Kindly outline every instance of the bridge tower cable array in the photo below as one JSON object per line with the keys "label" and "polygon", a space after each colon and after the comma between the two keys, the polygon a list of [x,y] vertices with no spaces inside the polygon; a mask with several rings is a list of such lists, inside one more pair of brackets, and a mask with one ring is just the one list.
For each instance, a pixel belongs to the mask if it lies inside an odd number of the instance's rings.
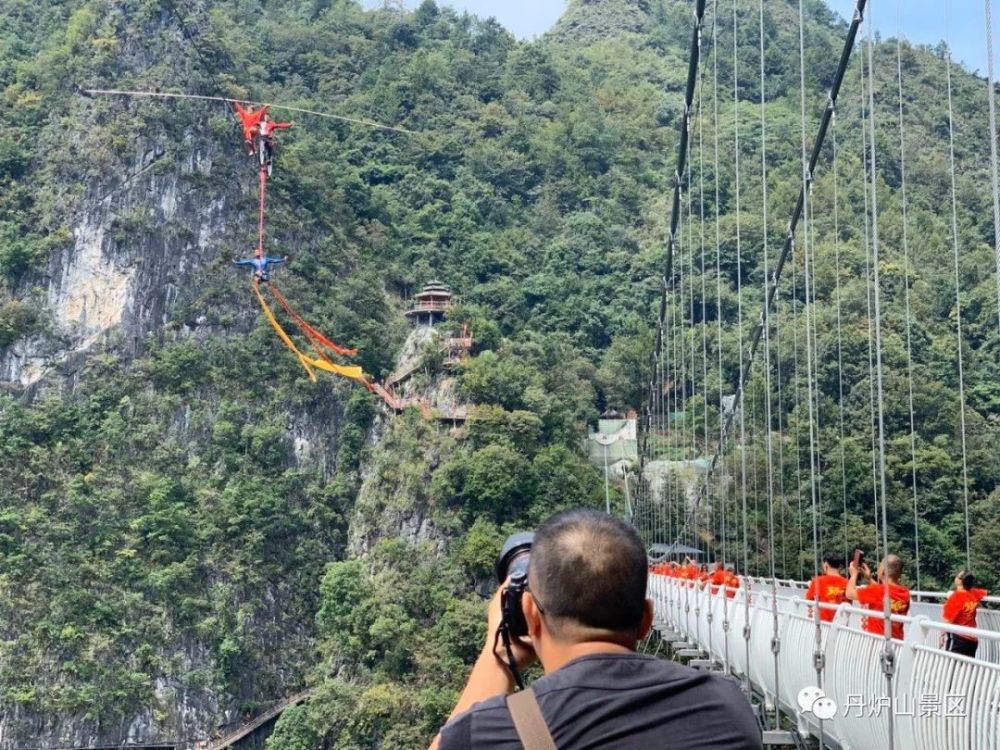
{"label": "bridge tower cable array", "polygon": [[[741,357],[745,360],[738,375],[733,408],[723,409],[724,414],[721,438],[709,463],[708,472],[715,473],[737,416],[743,412],[738,406],[742,401],[764,332],[776,303],[779,283],[786,265],[793,252],[798,226],[805,212],[807,198],[835,111],[838,98],[864,16],[867,0],[857,0],[854,12],[820,122],[817,135],[807,162],[803,179],[777,262],[766,284],[766,291],[759,320],[754,328],[744,354],[741,346]],[[700,491],[684,514],[680,529],[673,537],[676,544],[693,530],[702,499]],[[700,51],[697,42],[704,13],[704,3],[699,3],[698,23],[692,53],[694,57],[689,75]],[[686,165],[687,138],[682,136],[678,162],[681,169]],[[672,274],[674,240],[668,244],[667,271]],[[691,109],[691,93],[685,99],[685,123],[689,122]],[[662,353],[658,337],[653,357],[655,365]],[[648,403],[652,403],[657,385],[654,380],[651,385]],[[661,298],[660,311],[666,314],[667,298],[665,294]],[[647,457],[648,438],[643,440],[643,463]],[[680,202],[679,187],[675,189],[675,205]],[[663,278],[662,289],[668,290],[668,277]],[[688,92],[694,88],[689,84]]]}
{"label": "bridge tower cable array", "polygon": [[674,174],[670,224],[664,270],[660,280],[661,293],[657,323],[657,333],[654,345],[648,398],[644,418],[646,429],[642,438],[643,446],[640,455],[645,456],[654,412],[655,404],[662,401],[662,392],[658,398],[656,378],[664,352],[664,329],[667,319],[668,289],[674,274],[674,258],[677,248],[678,232],[681,215],[681,193],[683,186],[683,176],[687,169],[689,137],[698,69],[701,55],[701,37],[707,0],[696,0],[684,104],[678,148],[677,167]]}
{"label": "bridge tower cable array", "polygon": [[[686,482],[680,474],[696,466],[699,447],[710,451],[708,285],[705,240],[704,127],[706,117],[703,73],[697,79],[696,173],[685,168],[675,173],[678,204],[688,203],[672,226],[658,338],[645,425],[657,431],[644,437],[642,458],[651,469],[653,444],[667,457],[665,473],[644,475],[651,539],[688,541],[701,552],[743,557],[743,587],[732,602],[689,583],[652,580],[661,626],[709,653],[707,661],[739,676],[751,697],[760,697],[767,740],[780,741],[788,719],[833,748],[996,748],[1000,733],[995,691],[1000,684],[1000,633],[978,629],[983,659],[961,661],[937,643],[940,636],[973,634],[936,621],[941,612],[917,600],[915,618],[893,613],[886,586],[875,614],[842,604],[832,624],[817,616],[827,606],[817,597],[805,603],[798,581],[779,581],[777,537],[784,537],[787,498],[796,492],[798,547],[783,541],[780,554],[791,551],[796,559],[780,568],[804,574],[810,552],[815,576],[821,550],[869,539],[878,559],[900,545],[898,521],[890,528],[890,508],[913,506],[912,550],[919,581],[921,524],[916,426],[914,332],[934,325],[956,341],[957,425],[962,447],[961,509],[965,528],[966,566],[972,559],[967,408],[965,357],[976,361],[976,346],[965,340],[955,112],[950,55],[939,54],[945,65],[950,188],[950,254],[942,257],[955,275],[951,320],[914,322],[910,229],[903,47],[896,39],[892,108],[883,87],[889,76],[877,76],[873,23],[859,0],[811,153],[807,148],[805,2],[798,2],[801,187],[777,264],[772,268],[769,241],[767,89],[763,0],[756,8],[760,59],[760,147],[763,285],[743,283],[756,273],[743,250],[759,247],[743,211],[756,200],[742,183],[741,142],[741,103],[740,13],[735,0],[730,7],[716,1],[712,32],[716,247],[715,342],[718,365],[719,439],[705,475]],[[737,324],[723,337],[723,267],[730,274],[731,255],[722,261],[719,174],[720,135],[718,55],[718,17],[732,10],[732,179],[726,196],[736,207],[732,217],[735,299],[724,299]],[[882,715],[852,722],[826,715],[806,719],[794,706],[795,689],[810,683],[839,696],[876,694],[886,702]],[[957,684],[974,686],[975,718],[951,729],[904,713],[919,688],[948,689]],[[843,171],[836,125],[836,102],[857,45],[858,137],[848,148]],[[849,437],[863,465],[870,440],[870,485],[863,474],[852,477],[853,515],[848,503],[846,411],[848,390],[855,424],[870,423]],[[744,295],[753,300],[755,288],[762,292],[760,319],[747,345],[742,331]],[[836,476],[839,461],[840,509],[824,510],[823,476]],[[995,206],[1000,200],[996,177],[996,132],[991,70],[990,75],[990,133]],[[816,171],[827,134],[832,146],[831,178],[818,181]],[[898,208],[902,214],[901,247],[880,217]],[[841,179],[864,209],[841,215]],[[858,359],[848,381],[845,374],[846,339]],[[791,295],[778,287],[786,261],[791,261]],[[737,370],[734,395],[724,396],[725,373]],[[828,518],[842,516],[842,538],[834,541]],[[919,205],[921,231],[939,216]],[[835,300],[835,315],[825,315],[818,304],[825,296]],[[858,627],[860,616],[881,626],[877,634]],[[808,450],[808,474],[803,473],[799,430]],[[887,130],[898,127],[898,165]],[[738,341],[731,358],[723,358],[724,339]],[[696,296],[698,265],[702,276],[700,322]],[[685,129],[691,132],[691,97],[685,107]],[[811,545],[804,538],[803,521],[811,524]],[[758,349],[763,349],[761,370],[753,370]],[[882,178],[898,174],[896,190]],[[796,453],[786,464],[782,444]],[[982,621],[992,623],[996,611],[986,610]],[[869,24],[864,40],[857,38],[864,20]],[[832,187],[832,216],[824,210]],[[899,341],[905,328],[905,366]],[[836,380],[830,355],[836,347]],[[825,252],[831,226],[832,253]]]}

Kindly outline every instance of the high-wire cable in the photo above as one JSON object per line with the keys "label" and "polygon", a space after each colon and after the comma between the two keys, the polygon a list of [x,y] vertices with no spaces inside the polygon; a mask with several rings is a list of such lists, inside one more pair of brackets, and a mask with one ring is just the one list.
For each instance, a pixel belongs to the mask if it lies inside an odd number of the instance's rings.
{"label": "high-wire cable", "polygon": [[[239,103],[246,103],[256,107],[264,106],[264,103],[224,97],[181,93],[150,91],[88,88],[80,89],[80,93],[92,96],[126,96],[144,98],[185,99],[223,102],[232,104]],[[314,110],[277,104],[267,104],[270,108],[307,114],[323,118],[337,120],[378,129],[402,133],[409,135],[417,135],[415,131],[395,126],[384,125],[370,120],[321,112]]]}

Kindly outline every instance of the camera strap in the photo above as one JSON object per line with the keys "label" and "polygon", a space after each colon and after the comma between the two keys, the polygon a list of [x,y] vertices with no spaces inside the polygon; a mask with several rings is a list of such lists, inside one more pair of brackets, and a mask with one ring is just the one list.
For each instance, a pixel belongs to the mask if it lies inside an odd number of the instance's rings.
{"label": "camera strap", "polygon": [[525,750],[557,750],[556,746],[532,689],[527,689],[507,696],[506,703],[518,735]]}
{"label": "camera strap", "polygon": [[[513,677],[518,688],[523,691],[525,686],[521,675],[517,667],[511,644],[511,637],[507,623],[503,622],[497,630],[494,641],[494,653],[496,656],[496,650],[497,642],[502,640],[507,658],[507,662],[503,665],[509,670]],[[498,655],[495,657],[503,664],[502,658]]]}

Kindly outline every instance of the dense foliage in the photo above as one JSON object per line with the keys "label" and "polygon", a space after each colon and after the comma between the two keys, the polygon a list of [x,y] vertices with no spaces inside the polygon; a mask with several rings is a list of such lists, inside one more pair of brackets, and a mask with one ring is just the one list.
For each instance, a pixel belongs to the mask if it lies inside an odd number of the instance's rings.
{"label": "dense foliage", "polygon": [[[606,407],[643,406],[688,53],[690,9],[682,0],[574,2],[551,37],[519,44],[501,27],[424,2],[416,11],[364,11],[349,0],[171,0],[75,0],[55,4],[7,0],[0,16],[0,357],[34,341],[56,355],[72,342],[46,309],[54,259],[72,250],[75,212],[94,197],[175,175],[205,200],[225,200],[226,250],[180,267],[164,318],[134,337],[109,335],[90,351],[63,359],[37,387],[0,400],[0,705],[29,713],[76,717],[107,726],[168,700],[153,684],[231,696],[240,712],[308,683],[314,699],[284,715],[269,743],[272,750],[422,746],[445,717],[482,638],[482,600],[503,535],[569,505],[604,504],[601,478],[581,457],[582,426]],[[801,252],[786,269],[771,369],[784,385],[771,422],[780,445],[777,540],[767,535],[761,370],[747,395],[750,544],[738,537],[740,454],[728,453],[729,500],[716,500],[699,543],[737,549],[740,566],[801,576],[812,570],[805,319],[815,317],[823,544],[874,544],[869,353],[870,323],[858,64],[854,63],[838,114],[837,226],[834,232],[832,150],[821,161],[808,231],[815,258],[808,295]],[[766,8],[768,223],[763,220],[756,17],[740,11],[735,77],[730,19],[708,19],[703,82],[672,313],[679,371],[670,430],[656,436],[657,457],[692,458],[715,450],[720,393],[730,393],[739,368],[739,285],[748,322],[759,308],[765,229],[772,262],[801,180],[797,4],[783,0]],[[902,48],[906,90],[909,266],[904,266],[893,44],[877,49],[879,224],[882,258],[892,548],[912,560],[912,501],[903,283],[910,284],[922,568],[927,586],[947,584],[965,549],[958,401],[943,50]],[[88,99],[73,95],[76,85],[178,89],[261,99],[390,122],[415,131],[410,137],[302,115],[283,139],[269,201],[269,240],[293,256],[280,281],[318,326],[359,347],[366,371],[386,375],[405,334],[402,302],[431,277],[452,285],[478,342],[459,378],[460,393],[475,406],[463,431],[440,429],[415,411],[384,420],[369,395],[346,384],[309,384],[253,310],[228,257],[255,238],[254,197],[229,111],[215,104]],[[955,69],[957,183],[969,487],[975,569],[996,581],[998,429],[996,298],[984,123],[985,82]],[[158,196],[139,193],[117,206],[108,250],[132,262],[151,236],[167,247],[192,245],[200,216],[150,222]],[[844,30],[822,3],[807,2],[807,133],[814,132]],[[740,121],[740,179],[736,180],[734,114]],[[713,117],[716,63],[719,119]]]}

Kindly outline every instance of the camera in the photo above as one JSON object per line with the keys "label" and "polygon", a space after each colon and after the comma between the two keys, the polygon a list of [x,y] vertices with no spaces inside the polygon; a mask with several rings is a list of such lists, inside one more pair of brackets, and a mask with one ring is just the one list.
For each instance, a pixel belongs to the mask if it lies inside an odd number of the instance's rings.
{"label": "camera", "polygon": [[521,532],[512,535],[506,540],[498,557],[495,569],[498,583],[502,585],[509,577],[510,580],[506,591],[502,598],[502,624],[512,636],[522,637],[527,635],[527,626],[521,606],[521,600],[528,583],[528,568],[530,557],[530,551],[534,537],[534,532]]}

